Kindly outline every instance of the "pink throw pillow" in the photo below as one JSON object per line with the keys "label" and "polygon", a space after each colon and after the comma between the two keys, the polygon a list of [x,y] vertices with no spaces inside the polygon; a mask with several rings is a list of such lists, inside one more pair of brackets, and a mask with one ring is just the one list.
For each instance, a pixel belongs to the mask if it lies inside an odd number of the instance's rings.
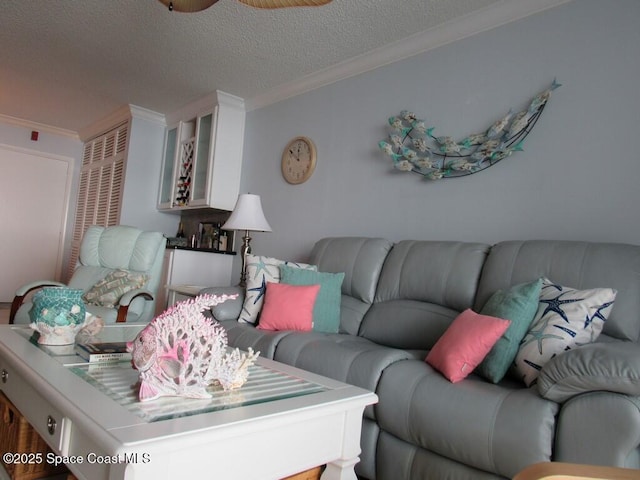
{"label": "pink throw pillow", "polygon": [[470,374],[489,352],[494,345],[508,328],[511,321],[490,316],[479,314],[468,308],[456,318],[436,343],[425,359],[427,363],[440,372],[453,383],[460,381]]}
{"label": "pink throw pillow", "polygon": [[313,309],[320,288],[320,284],[308,285],[292,285],[279,283],[267,282],[265,297],[261,313],[259,318],[258,329],[275,331],[282,330],[312,331],[313,323]]}

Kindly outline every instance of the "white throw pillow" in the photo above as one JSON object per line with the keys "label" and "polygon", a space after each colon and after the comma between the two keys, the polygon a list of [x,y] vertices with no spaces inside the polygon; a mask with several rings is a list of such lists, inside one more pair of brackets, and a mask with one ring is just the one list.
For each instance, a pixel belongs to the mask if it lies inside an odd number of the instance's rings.
{"label": "white throw pillow", "polygon": [[246,258],[247,280],[245,298],[242,311],[238,319],[239,323],[245,323],[256,324],[263,303],[267,282],[280,283],[280,265],[286,265],[294,267],[317,271],[317,266],[301,263],[290,262],[264,256],[259,256],[248,254]]}
{"label": "white throw pillow", "polygon": [[536,381],[542,367],[553,357],[567,350],[595,341],[600,334],[613,305],[617,292],[610,288],[600,288],[585,290],[577,290],[555,284],[545,277],[543,281],[538,310],[530,328],[521,343],[515,362],[516,370],[528,387]]}

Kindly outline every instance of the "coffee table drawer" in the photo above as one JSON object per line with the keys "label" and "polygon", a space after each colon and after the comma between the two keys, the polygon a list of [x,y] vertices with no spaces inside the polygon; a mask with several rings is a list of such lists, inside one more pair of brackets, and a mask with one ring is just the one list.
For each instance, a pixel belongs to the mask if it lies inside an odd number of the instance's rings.
{"label": "coffee table drawer", "polygon": [[57,454],[66,455],[68,451],[69,435],[71,424],[70,419],[66,418],[32,387],[28,384],[10,367],[6,365],[0,365],[0,389],[14,405],[19,405],[20,412],[40,435],[43,439]]}

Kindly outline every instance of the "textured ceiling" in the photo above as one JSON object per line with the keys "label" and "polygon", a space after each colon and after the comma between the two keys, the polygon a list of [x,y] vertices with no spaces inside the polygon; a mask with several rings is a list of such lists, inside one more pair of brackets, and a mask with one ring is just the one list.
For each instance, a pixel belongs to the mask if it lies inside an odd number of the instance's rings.
{"label": "textured ceiling", "polygon": [[248,99],[264,94],[279,86],[464,15],[507,0],[335,0],[324,7],[269,10],[253,9],[233,0],[221,0],[209,9],[198,13],[171,13],[157,0],[3,0],[0,4],[0,114],[77,132],[128,103],[162,113],[169,113],[218,89]]}

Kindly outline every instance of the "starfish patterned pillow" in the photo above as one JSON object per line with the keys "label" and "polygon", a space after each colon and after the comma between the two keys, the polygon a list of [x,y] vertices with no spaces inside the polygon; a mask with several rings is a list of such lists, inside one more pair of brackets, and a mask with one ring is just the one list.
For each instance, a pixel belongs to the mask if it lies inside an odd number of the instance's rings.
{"label": "starfish patterned pillow", "polygon": [[280,266],[283,265],[317,271],[317,266],[301,263],[297,263],[285,261],[265,256],[259,256],[248,254],[246,257],[246,267],[247,273],[245,297],[242,310],[237,322],[243,323],[256,324],[258,319],[259,314],[262,308],[267,282],[280,283]]}
{"label": "starfish patterned pillow", "polygon": [[600,334],[612,308],[617,292],[610,288],[598,288],[586,290],[578,290],[555,284],[548,279],[544,278],[537,312],[529,330],[521,342],[515,361],[515,367],[517,372],[527,386],[534,384],[543,366],[553,357],[567,350],[586,344],[594,342]]}

